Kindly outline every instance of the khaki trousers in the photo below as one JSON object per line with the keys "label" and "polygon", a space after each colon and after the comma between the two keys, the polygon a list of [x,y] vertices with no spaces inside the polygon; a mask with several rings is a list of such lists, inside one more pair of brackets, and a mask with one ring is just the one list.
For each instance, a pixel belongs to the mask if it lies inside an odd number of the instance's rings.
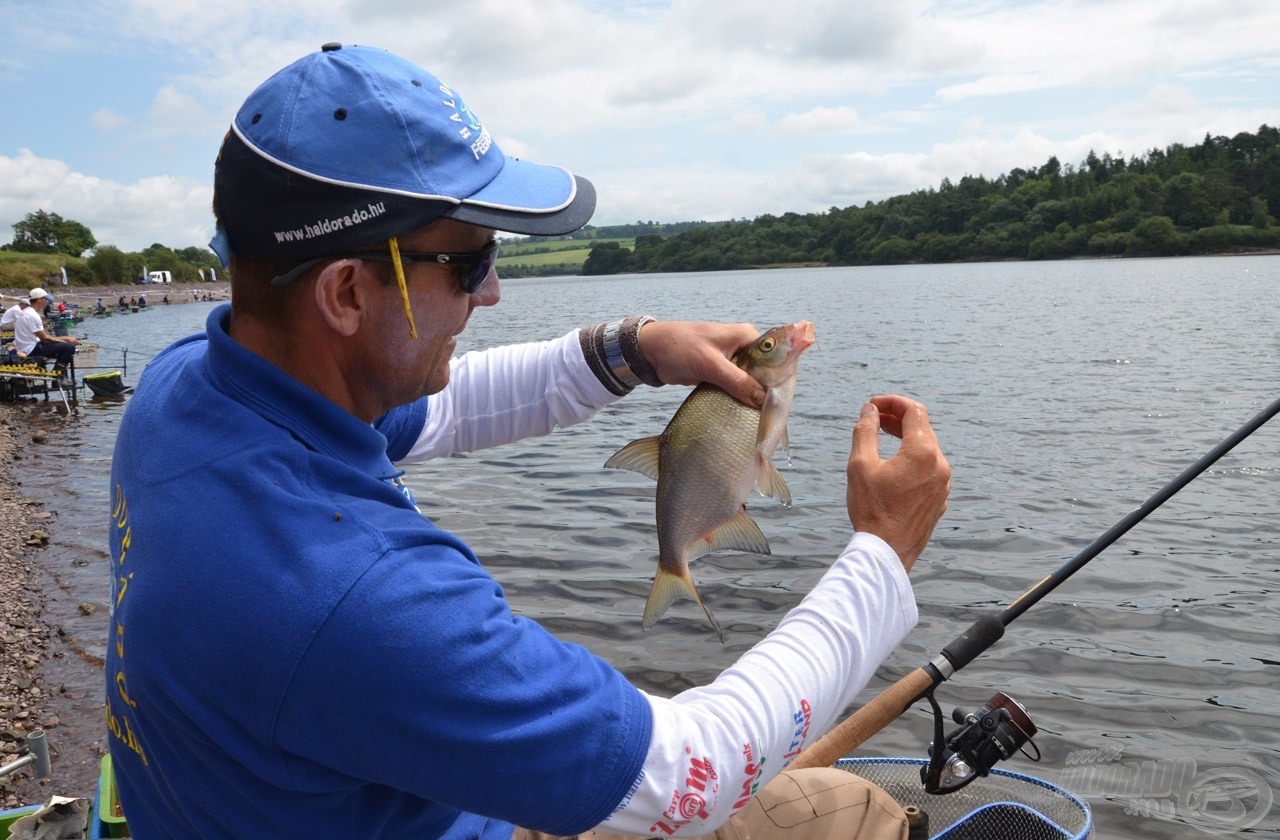
{"label": "khaki trousers", "polygon": [[[899,804],[887,793],[867,780],[846,771],[828,767],[783,772],[755,795],[746,806],[721,828],[698,840],[906,840],[908,833],[907,818]],[[547,840],[551,836],[517,827],[512,840]],[[579,836],[591,840],[614,840],[620,836],[593,831]]]}

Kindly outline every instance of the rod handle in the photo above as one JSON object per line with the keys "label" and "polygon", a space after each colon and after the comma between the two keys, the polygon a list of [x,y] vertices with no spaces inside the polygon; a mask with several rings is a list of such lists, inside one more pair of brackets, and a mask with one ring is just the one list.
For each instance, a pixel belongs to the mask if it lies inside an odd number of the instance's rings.
{"label": "rod handle", "polygon": [[902,715],[920,696],[937,684],[929,672],[923,666],[910,672],[847,718],[802,752],[787,769],[796,769],[831,766]]}

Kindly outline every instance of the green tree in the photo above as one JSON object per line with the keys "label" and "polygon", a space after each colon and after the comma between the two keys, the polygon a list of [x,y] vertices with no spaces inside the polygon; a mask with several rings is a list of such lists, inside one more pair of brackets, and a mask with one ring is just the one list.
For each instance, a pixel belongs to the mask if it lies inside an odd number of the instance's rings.
{"label": "green tree", "polygon": [[217,257],[207,248],[200,248],[195,246],[191,246],[175,251],[176,255],[183,261],[191,265],[199,267],[211,267],[216,265]]}
{"label": "green tree", "polygon": [[57,251],[76,257],[80,256],[97,245],[97,240],[89,229],[84,225],[73,220],[65,220],[61,226],[58,235]]}
{"label": "green tree", "polygon": [[1275,224],[1275,220],[1267,211],[1267,203],[1259,197],[1251,198],[1250,223],[1253,227],[1260,229],[1265,229],[1270,227]]}
{"label": "green tree", "polygon": [[1160,214],[1172,219],[1175,225],[1183,228],[1194,229],[1215,225],[1216,215],[1201,186],[1203,178],[1192,172],[1182,172],[1165,181],[1160,190],[1161,195]]}
{"label": "green tree", "polygon": [[631,251],[623,248],[618,242],[604,242],[593,245],[589,254],[583,265],[582,270],[582,275],[604,275],[622,273],[629,271],[631,263]]}
{"label": "green tree", "polygon": [[917,257],[915,246],[910,242],[900,237],[891,237],[877,244],[871,254],[871,261],[876,264],[896,264],[914,262]]}
{"label": "green tree", "polygon": [[77,257],[96,245],[96,239],[86,226],[73,220],[64,220],[59,214],[38,210],[28,214],[20,221],[13,224],[14,235],[10,250],[34,253],[61,253]]}
{"label": "green tree", "polygon": [[126,255],[118,248],[112,245],[101,245],[87,261],[90,270],[97,281],[102,284],[107,285],[125,282],[129,282],[131,276],[126,273],[127,269]]}
{"label": "green tree", "polygon": [[1130,256],[1170,256],[1185,252],[1186,247],[1174,224],[1173,220],[1166,216],[1153,216],[1145,219],[1137,225],[1129,236],[1126,252]]}

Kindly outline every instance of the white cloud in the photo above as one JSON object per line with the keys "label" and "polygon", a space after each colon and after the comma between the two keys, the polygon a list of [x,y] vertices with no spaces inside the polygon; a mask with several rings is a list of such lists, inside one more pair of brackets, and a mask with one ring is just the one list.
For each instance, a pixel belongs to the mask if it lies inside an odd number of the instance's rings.
{"label": "white cloud", "polygon": [[845,106],[829,107],[817,107],[803,114],[788,114],[778,121],[778,128],[784,134],[830,133],[847,133],[857,129],[863,124],[856,109]]}
{"label": "white cloud", "polygon": [[[1051,155],[1076,163],[1090,150],[1128,155],[1277,122],[1279,4],[1272,0],[945,0],[793,0],[539,0],[284,0],[266,5],[256,0],[121,0],[104,7],[72,0],[45,0],[37,6],[18,4],[0,40],[0,78],[12,90],[37,90],[69,120],[111,131],[129,114],[128,130],[77,137],[54,131],[57,118],[0,126],[0,149],[10,172],[25,159],[24,178],[62,167],[58,191],[32,193],[10,222],[56,197],[59,212],[85,222],[100,236],[136,216],[137,230],[112,235],[121,247],[204,242],[212,157],[232,115],[253,88],[282,66],[332,40],[387,47],[453,83],[511,155],[568,166],[596,182],[601,200],[596,222],[737,218],[857,204],[975,173],[993,177],[1014,167],[1038,166]],[[75,104],[69,88],[40,89],[70,57],[82,56],[112,99]],[[179,220],[172,229],[147,213],[165,203]],[[65,211],[68,205],[96,213],[98,205],[118,208],[90,220]],[[90,192],[75,192],[74,181],[97,178]]]}
{"label": "white cloud", "polygon": [[209,137],[213,117],[197,97],[175,84],[166,84],[157,91],[146,118],[146,129],[150,139],[169,138],[187,136]]}
{"label": "white cloud", "polygon": [[703,40],[733,51],[762,52],[805,62],[848,62],[892,54],[896,45],[916,29],[915,17],[920,5],[912,0],[864,0],[855,4],[842,0],[812,0],[800,3],[780,3],[775,0],[735,0],[731,4],[715,0],[678,0],[672,5],[676,16]]}
{"label": "white cloud", "polygon": [[95,128],[99,130],[108,132],[116,130],[124,126],[128,122],[128,118],[115,112],[108,108],[102,108],[93,114],[90,120],[90,124]]}
{"label": "white cloud", "polygon": [[127,185],[75,172],[62,161],[41,158],[22,148],[15,157],[0,156],[0,231],[6,232],[5,241],[11,239],[12,225],[36,210],[45,210],[86,225],[100,243],[115,245],[127,251],[138,250],[156,242],[176,248],[205,244],[212,235],[211,186],[190,179],[167,176],[148,177]]}

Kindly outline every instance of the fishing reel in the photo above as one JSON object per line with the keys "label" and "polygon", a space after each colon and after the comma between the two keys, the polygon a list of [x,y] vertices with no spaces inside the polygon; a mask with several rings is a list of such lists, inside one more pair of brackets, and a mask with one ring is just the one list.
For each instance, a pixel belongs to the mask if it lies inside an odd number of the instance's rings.
{"label": "fishing reel", "polygon": [[[934,739],[929,748],[930,762],[920,769],[926,792],[932,794],[946,794],[960,789],[978,777],[986,777],[995,764],[1020,752],[1032,761],[1040,761],[1041,753],[1032,740],[1037,731],[1022,704],[999,691],[979,709],[969,714],[957,708],[951,717],[960,727],[944,737],[943,713],[933,694],[930,690],[926,695],[934,714]],[[1026,750],[1027,744],[1034,750],[1034,756]]]}

